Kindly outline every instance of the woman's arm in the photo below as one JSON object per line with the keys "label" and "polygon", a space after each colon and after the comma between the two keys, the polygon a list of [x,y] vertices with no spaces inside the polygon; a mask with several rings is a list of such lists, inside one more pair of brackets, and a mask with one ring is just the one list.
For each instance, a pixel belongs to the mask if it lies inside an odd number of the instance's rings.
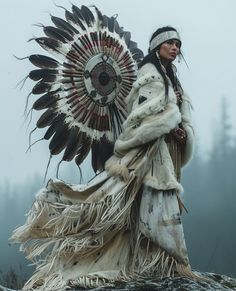
{"label": "woman's arm", "polygon": [[181,121],[181,115],[178,106],[177,107],[174,91],[169,90],[171,95],[166,101],[164,86],[162,79],[157,75],[154,77],[150,76],[143,79],[147,83],[143,83],[138,80],[140,87],[131,93],[132,95],[132,109],[128,117],[123,126],[123,132],[115,143],[115,151],[118,153],[123,153],[135,147],[140,146],[156,139],[168,133],[178,125]]}

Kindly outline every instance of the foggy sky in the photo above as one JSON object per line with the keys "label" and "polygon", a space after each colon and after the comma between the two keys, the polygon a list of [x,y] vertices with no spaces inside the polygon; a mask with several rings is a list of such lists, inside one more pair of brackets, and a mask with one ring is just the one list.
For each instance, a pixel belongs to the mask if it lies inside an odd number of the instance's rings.
{"label": "foggy sky", "polygon": [[[118,14],[118,23],[132,33],[132,39],[137,42],[146,55],[150,36],[158,27],[169,25],[176,27],[181,35],[183,44],[182,49],[189,68],[188,69],[184,62],[176,63],[183,87],[192,98],[194,109],[194,121],[196,129],[197,141],[200,145],[201,153],[209,151],[212,141],[211,137],[218,124],[213,122],[218,119],[220,108],[220,99],[225,96],[230,107],[231,124],[236,124],[236,116],[235,112],[236,104],[236,77],[235,73],[236,63],[236,40],[235,33],[236,21],[235,17],[236,5],[235,0],[200,0],[196,1],[182,0],[159,1],[161,0],[135,1],[85,0],[72,2],[77,5],[89,5],[94,4],[105,14],[109,16]],[[41,113],[34,112],[32,120],[27,130],[28,120],[25,124],[23,115],[26,98],[34,83],[28,80],[22,90],[14,87],[34,67],[27,61],[18,61],[12,56],[24,57],[34,53],[47,54],[38,46],[32,42],[26,42],[33,36],[43,36],[42,29],[31,24],[41,23],[51,26],[50,13],[63,18],[63,10],[55,6],[55,3],[64,6],[70,11],[70,2],[63,0],[58,1],[44,0],[37,1],[27,0],[9,0],[1,3],[0,18],[2,40],[0,48],[1,74],[1,92],[0,96],[1,104],[0,125],[1,135],[0,184],[7,180],[11,182],[21,182],[29,178],[36,172],[43,175],[49,155],[48,144],[44,142],[39,143],[34,146],[31,153],[25,154],[28,144],[28,133],[34,128],[37,118]],[[54,177],[56,163],[61,159],[54,157],[55,162],[50,168],[48,177]],[[34,133],[32,137],[33,142],[44,135],[45,129]],[[30,105],[37,97],[30,96]]]}

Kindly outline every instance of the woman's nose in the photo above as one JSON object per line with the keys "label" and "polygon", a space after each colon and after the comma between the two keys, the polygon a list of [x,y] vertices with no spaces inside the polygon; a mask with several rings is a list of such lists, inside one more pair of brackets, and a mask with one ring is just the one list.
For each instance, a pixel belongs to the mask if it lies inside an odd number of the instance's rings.
{"label": "woman's nose", "polygon": [[176,50],[177,52],[179,49],[179,48],[177,44],[175,43],[172,44],[172,49]]}

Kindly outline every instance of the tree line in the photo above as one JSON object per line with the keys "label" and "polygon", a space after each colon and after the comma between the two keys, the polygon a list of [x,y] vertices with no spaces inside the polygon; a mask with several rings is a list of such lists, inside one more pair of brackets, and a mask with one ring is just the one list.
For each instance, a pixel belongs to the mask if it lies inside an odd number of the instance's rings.
{"label": "tree line", "polygon": [[190,257],[194,267],[200,270],[210,271],[223,274],[227,274],[236,277],[236,251],[235,253],[236,237],[235,224],[236,218],[236,141],[232,126],[229,121],[228,108],[226,99],[222,98],[220,118],[215,125],[216,130],[213,133],[213,142],[211,151],[207,159],[203,159],[200,155],[196,153],[194,159],[184,172],[183,182],[186,194],[184,197],[185,204],[189,210],[188,214],[184,215],[184,223]]}

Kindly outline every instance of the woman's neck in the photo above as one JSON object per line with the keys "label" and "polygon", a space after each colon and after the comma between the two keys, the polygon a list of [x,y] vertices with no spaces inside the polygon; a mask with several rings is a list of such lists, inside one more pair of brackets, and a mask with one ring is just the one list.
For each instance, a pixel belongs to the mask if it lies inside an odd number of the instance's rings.
{"label": "woman's neck", "polygon": [[169,60],[164,59],[160,57],[161,65],[166,69],[168,65],[170,62]]}

